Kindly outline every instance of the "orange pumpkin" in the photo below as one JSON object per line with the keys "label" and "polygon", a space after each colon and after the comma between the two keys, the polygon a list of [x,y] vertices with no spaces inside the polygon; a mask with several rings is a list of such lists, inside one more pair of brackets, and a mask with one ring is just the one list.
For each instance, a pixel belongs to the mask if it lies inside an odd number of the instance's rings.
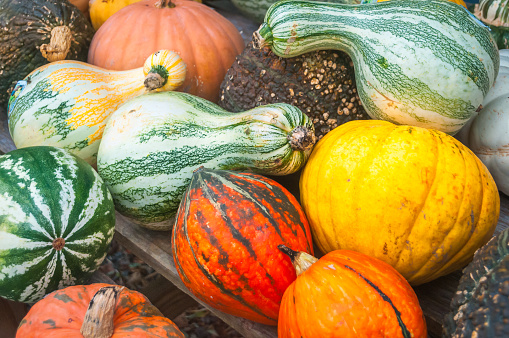
{"label": "orange pumpkin", "polygon": [[74,5],[88,18],[89,16],[89,0],[69,0],[70,3]]}
{"label": "orange pumpkin", "polygon": [[89,51],[88,62],[103,68],[114,70],[122,70],[131,69],[142,66],[145,59],[153,52],[162,49],[167,49],[175,51],[180,55],[187,66],[187,77],[180,90],[199,96],[213,102],[217,102],[219,97],[219,87],[227,71],[244,47],[244,42],[239,32],[232,23],[209,7],[195,1],[185,0],[144,0],[125,7],[114,14],[99,28],[92,41]]}
{"label": "orange pumpkin", "polygon": [[416,295],[406,280],[390,265],[379,260],[358,252],[346,250],[332,251],[318,260],[307,253],[294,251],[283,245],[277,247],[291,257],[298,277],[286,290],[283,296],[279,313],[278,338],[295,337],[308,338],[327,337],[427,337],[426,323]]}
{"label": "orange pumpkin", "polygon": [[184,336],[173,322],[162,315],[158,309],[152,305],[148,299],[140,293],[120,286],[99,283],[97,284],[72,286],[51,293],[35,304],[21,322],[16,335],[17,338],[36,337],[49,337],[58,338],[83,337],[87,338],[98,337],[110,337],[114,338],[127,337],[178,337],[183,338]]}

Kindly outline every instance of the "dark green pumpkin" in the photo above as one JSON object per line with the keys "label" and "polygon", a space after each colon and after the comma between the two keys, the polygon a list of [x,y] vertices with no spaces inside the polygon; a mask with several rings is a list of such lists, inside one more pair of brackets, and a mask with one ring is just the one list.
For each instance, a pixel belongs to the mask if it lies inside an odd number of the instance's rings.
{"label": "dark green pumpkin", "polygon": [[[94,33],[92,26],[81,12],[66,0],[0,0],[0,109],[6,110],[8,97],[16,82],[23,79],[35,69],[49,62],[65,59],[87,61],[88,48]],[[66,41],[70,41],[70,45],[55,42],[59,34]],[[51,43],[52,34],[56,36]]]}
{"label": "dark green pumpkin", "polygon": [[509,337],[509,229],[506,229],[492,239],[484,246],[475,253],[473,260],[464,270],[456,293],[451,303],[451,311],[446,317],[444,325],[444,337]]}

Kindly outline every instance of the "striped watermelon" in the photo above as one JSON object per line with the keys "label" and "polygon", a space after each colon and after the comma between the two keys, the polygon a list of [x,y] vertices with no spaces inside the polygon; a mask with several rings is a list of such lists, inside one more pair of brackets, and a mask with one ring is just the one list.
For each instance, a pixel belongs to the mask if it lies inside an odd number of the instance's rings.
{"label": "striped watermelon", "polygon": [[113,201],[106,187],[94,169],[83,160],[68,152],[54,147],[43,146],[22,148],[0,156],[0,296],[12,300],[30,303],[35,302],[54,290],[80,283],[98,268],[105,256],[114,232],[115,217]]}
{"label": "striped watermelon", "polygon": [[193,171],[202,166],[217,169],[242,170],[248,169],[260,173],[275,175],[286,175],[297,171],[304,165],[314,144],[314,128],[308,117],[297,108],[287,104],[264,105],[241,113],[229,113],[211,102],[186,93],[174,92],[144,94],[127,102],[117,109],[108,120],[98,154],[98,172],[104,180],[113,196],[117,210],[141,225],[155,230],[169,230],[173,224],[174,217],[182,197],[190,181]]}
{"label": "striped watermelon", "polygon": [[276,325],[280,304],[284,291],[297,277],[290,259],[276,248],[280,244],[312,254],[313,248],[308,222],[297,200],[284,188],[276,182],[260,175],[249,173],[206,169],[202,167],[194,172],[189,186],[180,205],[172,238],[172,242],[175,264],[182,281],[197,297],[211,306],[227,313],[270,325]]}
{"label": "striped watermelon", "polygon": [[419,0],[391,1],[359,5],[348,5],[292,0],[283,0],[271,6],[261,27],[254,33],[255,47],[269,46],[279,56],[292,57],[316,50],[327,49],[343,50],[353,59],[359,96],[370,117],[397,123],[437,129],[449,133],[455,133],[464,125],[480,106],[498,74],[499,58],[496,44],[487,28],[463,7],[448,1],[436,0],[423,1]]}

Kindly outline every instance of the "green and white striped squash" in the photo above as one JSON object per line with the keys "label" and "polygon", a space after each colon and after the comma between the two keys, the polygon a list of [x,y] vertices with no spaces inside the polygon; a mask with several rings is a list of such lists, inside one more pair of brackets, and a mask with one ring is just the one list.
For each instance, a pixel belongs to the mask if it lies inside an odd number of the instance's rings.
{"label": "green and white striped squash", "polygon": [[284,103],[262,106],[240,113],[229,113],[211,102],[189,94],[176,92],[166,92],[143,95],[122,105],[108,120],[98,154],[98,171],[112,194],[117,210],[142,226],[157,230],[167,230],[171,228],[181,199],[191,179],[193,171],[202,166],[212,169],[237,170],[251,170],[260,174],[283,175],[295,172],[303,166],[310,153],[315,141],[313,123],[297,108]]}
{"label": "green and white striped squash", "polygon": [[113,200],[102,180],[94,169],[85,161],[66,151],[55,147],[42,146],[19,149],[0,156],[0,296],[11,300],[31,303],[39,300],[52,291],[68,286],[81,283],[98,268],[105,257],[114,232],[115,216]]}
{"label": "green and white striped squash", "polygon": [[497,43],[499,49],[505,49],[509,48],[509,0],[480,0],[478,4],[475,4],[474,11],[475,16],[490,28],[491,33]]}
{"label": "green and white striped squash", "polygon": [[463,7],[447,1],[437,0],[422,1],[418,0],[391,1],[357,5],[346,5],[306,1],[284,0],[273,5],[268,11],[264,22],[254,34],[255,46],[261,48],[268,45],[280,57],[292,57],[319,49],[335,49],[345,51],[353,60],[359,97],[370,117],[397,123],[437,129],[452,134],[459,130],[479,107],[498,73],[499,59],[497,47],[488,29]]}
{"label": "green and white striped squash", "polygon": [[73,61],[61,61],[48,64],[38,68],[17,84],[9,100],[8,119],[10,133],[17,148],[33,146],[55,146],[65,149],[82,158],[92,165],[96,165],[97,152],[107,118],[118,106],[130,99],[148,92],[174,90],[185,81],[186,66],[178,54],[167,50],[162,50],[149,55],[143,67],[126,71],[109,71],[83,62]]}

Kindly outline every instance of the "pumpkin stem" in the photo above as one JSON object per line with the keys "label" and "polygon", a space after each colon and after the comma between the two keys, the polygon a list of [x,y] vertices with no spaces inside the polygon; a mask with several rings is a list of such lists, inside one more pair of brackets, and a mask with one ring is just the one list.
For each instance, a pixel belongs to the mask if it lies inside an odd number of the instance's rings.
{"label": "pumpkin stem", "polygon": [[313,128],[309,128],[305,126],[297,126],[288,134],[287,138],[289,142],[291,147],[293,150],[304,151],[311,149],[314,145],[316,141],[316,137]]}
{"label": "pumpkin stem", "polygon": [[156,8],[173,8],[177,6],[170,1],[172,0],[159,0],[155,5]]}
{"label": "pumpkin stem", "polygon": [[270,28],[266,23],[262,23],[258,30],[254,32],[252,37],[254,49],[262,49],[263,47],[270,46],[272,43],[273,36]]}
{"label": "pumpkin stem", "polygon": [[113,335],[114,329],[114,325],[113,321],[114,317],[116,304],[118,297],[125,287],[122,286],[113,285],[111,286],[103,287],[99,289],[90,302],[80,331],[84,338],[109,338]]}
{"label": "pumpkin stem", "polygon": [[72,33],[69,27],[65,26],[59,26],[53,28],[51,32],[50,44],[44,44],[40,46],[40,51],[43,57],[47,59],[50,62],[60,61],[65,59],[70,49],[72,40]]}
{"label": "pumpkin stem", "polygon": [[280,244],[277,248],[284,253],[289,256],[296,271],[297,276],[301,275],[305,271],[313,264],[319,260],[311,255],[305,252],[299,251],[295,251],[291,249],[284,245]]}

